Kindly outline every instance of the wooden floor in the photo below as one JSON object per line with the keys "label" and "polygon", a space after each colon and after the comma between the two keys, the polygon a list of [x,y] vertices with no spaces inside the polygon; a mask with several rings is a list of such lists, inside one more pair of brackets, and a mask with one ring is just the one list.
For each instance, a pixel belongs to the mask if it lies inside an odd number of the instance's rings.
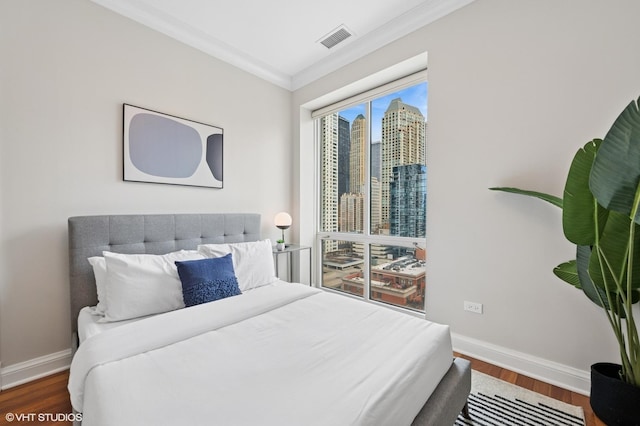
{"label": "wooden floor", "polygon": [[[71,414],[72,410],[67,389],[68,370],[42,379],[0,392],[0,425],[23,425],[32,424],[58,426],[71,424],[71,422],[56,421],[44,422],[38,421],[37,415],[41,413],[62,414]],[[585,414],[586,426],[607,426],[596,418],[591,409],[588,397],[548,384],[485,362],[462,355],[457,353],[456,355],[471,361],[473,369],[511,383],[570,404],[583,407]],[[19,421],[17,417],[13,422],[9,422],[7,416],[9,414],[18,416],[22,414],[35,417],[33,422]]]}
{"label": "wooden floor", "polygon": [[580,406],[584,409],[586,426],[605,426],[607,425],[598,419],[593,412],[590,406],[588,397],[556,386],[545,383],[500,367],[458,353],[455,355],[471,361],[472,369],[489,375],[549,397],[559,400],[572,405]]}
{"label": "wooden floor", "polygon": [[[68,370],[16,387],[5,390],[0,392],[0,425],[70,425],[72,422],[56,421],[39,421],[38,414],[49,414],[54,416],[58,414],[71,414],[72,410],[68,392],[66,388],[69,375]],[[19,415],[31,416],[33,421],[20,420]],[[12,420],[11,415],[17,416]]]}

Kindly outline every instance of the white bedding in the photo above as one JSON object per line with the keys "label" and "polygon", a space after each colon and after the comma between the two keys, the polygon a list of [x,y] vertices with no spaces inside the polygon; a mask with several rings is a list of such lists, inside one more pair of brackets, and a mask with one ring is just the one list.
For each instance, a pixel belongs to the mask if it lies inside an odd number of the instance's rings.
{"label": "white bedding", "polygon": [[109,329],[84,340],[72,362],[69,387],[73,409],[83,413],[83,425],[128,425],[151,424],[174,425],[409,425],[452,363],[452,351],[448,327],[300,285],[286,283],[266,286],[238,296],[159,315]]}
{"label": "white bedding", "polygon": [[80,310],[78,318],[78,333],[79,343],[82,344],[87,339],[104,331],[126,324],[137,321],[146,317],[132,319],[115,322],[102,322],[98,321],[104,316],[93,314],[95,307],[90,307],[86,306]]}

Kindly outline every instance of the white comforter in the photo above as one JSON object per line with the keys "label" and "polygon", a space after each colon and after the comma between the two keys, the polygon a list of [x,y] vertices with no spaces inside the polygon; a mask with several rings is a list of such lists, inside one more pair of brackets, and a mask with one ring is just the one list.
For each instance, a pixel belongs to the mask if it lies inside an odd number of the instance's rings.
{"label": "white comforter", "polygon": [[160,315],[109,330],[85,340],[72,361],[69,388],[73,409],[83,413],[83,425],[275,425],[409,425],[452,363],[452,351],[448,327],[300,285],[280,284],[265,287],[234,297]]}

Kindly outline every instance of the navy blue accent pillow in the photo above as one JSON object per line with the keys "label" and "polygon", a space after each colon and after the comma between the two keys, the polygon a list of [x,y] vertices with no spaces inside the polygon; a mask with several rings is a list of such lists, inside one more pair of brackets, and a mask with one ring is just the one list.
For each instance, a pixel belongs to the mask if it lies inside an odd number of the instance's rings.
{"label": "navy blue accent pillow", "polygon": [[186,307],[192,306],[217,300],[241,294],[235,274],[231,254],[227,254],[226,256],[218,258],[208,258],[199,260],[183,261],[177,261],[175,262],[182,285],[184,302]]}

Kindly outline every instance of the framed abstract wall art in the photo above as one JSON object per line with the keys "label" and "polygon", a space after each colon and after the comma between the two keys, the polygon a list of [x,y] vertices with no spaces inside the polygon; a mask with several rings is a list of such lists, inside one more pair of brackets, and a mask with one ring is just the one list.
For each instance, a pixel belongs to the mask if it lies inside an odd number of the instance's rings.
{"label": "framed abstract wall art", "polygon": [[218,127],[189,120],[130,105],[123,104],[124,181],[149,182],[217,188],[223,188],[223,129]]}

